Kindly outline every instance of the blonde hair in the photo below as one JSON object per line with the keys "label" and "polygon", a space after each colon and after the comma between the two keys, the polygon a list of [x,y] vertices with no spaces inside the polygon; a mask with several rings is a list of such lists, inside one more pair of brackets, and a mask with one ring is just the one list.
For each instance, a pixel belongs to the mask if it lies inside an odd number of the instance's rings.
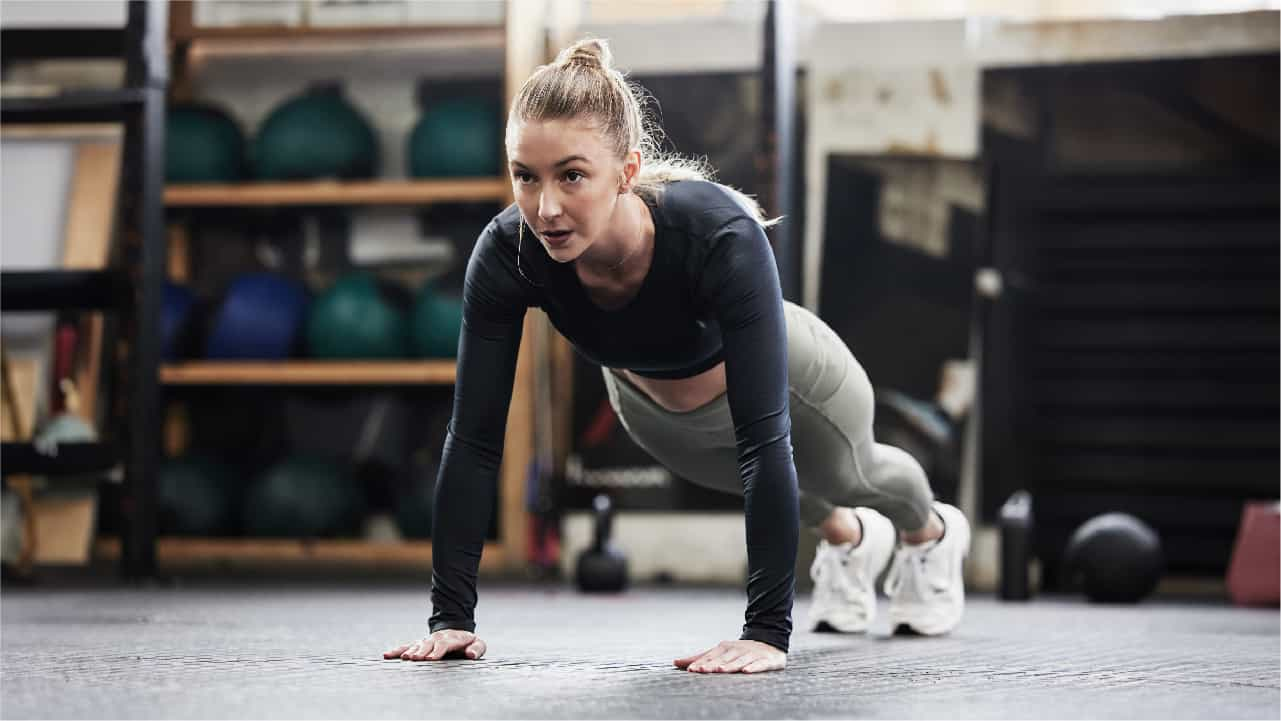
{"label": "blonde hair", "polygon": [[[645,107],[651,96],[644,88],[627,80],[623,73],[613,68],[613,58],[607,40],[587,37],[560,52],[553,62],[539,67],[524,84],[514,98],[509,112],[507,128],[509,147],[516,128],[524,122],[584,118],[595,122],[619,159],[632,150],[640,150],[643,160],[633,192],[651,198],[657,197],[668,183],[681,180],[699,180],[715,182],[715,172],[705,158],[690,158],[662,151],[659,141],[663,135],[661,128],[646,114]],[[767,219],[758,202],[737,189],[721,184],[737,203],[762,225],[768,227],[779,222],[781,218]]]}

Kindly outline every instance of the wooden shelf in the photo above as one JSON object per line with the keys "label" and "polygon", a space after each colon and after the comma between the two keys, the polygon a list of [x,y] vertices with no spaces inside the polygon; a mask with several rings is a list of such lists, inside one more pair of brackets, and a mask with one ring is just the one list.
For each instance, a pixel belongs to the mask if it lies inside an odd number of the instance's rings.
{"label": "wooden shelf", "polygon": [[507,203],[511,185],[507,179],[499,178],[440,180],[314,181],[279,183],[271,182],[231,184],[172,184],[166,187],[164,194],[165,204],[170,207],[208,207],[302,205],[421,205],[444,202],[486,202]]}
{"label": "wooden shelf", "polygon": [[[432,541],[375,542],[358,539],[313,540],[246,538],[204,538],[162,537],[157,540],[157,562],[164,565],[239,564],[355,564],[363,566],[392,565],[430,565],[432,558]],[[490,541],[484,547],[480,570],[487,571],[504,569],[507,559],[502,545]],[[115,537],[99,537],[95,543],[95,556],[101,560],[113,561],[120,559],[121,541]]]}
{"label": "wooden shelf", "polygon": [[499,45],[505,40],[505,28],[501,25],[442,24],[424,25],[386,25],[323,26],[311,25],[300,26],[266,25],[183,27],[174,27],[170,38],[180,41],[203,40],[237,40],[280,39],[295,40],[318,39],[361,39],[371,37],[383,39],[394,36],[437,36],[447,38],[458,38],[466,35],[471,43],[486,42]]}
{"label": "wooden shelf", "polygon": [[455,360],[425,360],[421,361],[371,361],[349,362],[340,361],[194,362],[162,365],[160,373],[161,382],[170,385],[224,385],[247,384],[296,385],[357,385],[402,384],[447,385],[456,382],[456,364]]}

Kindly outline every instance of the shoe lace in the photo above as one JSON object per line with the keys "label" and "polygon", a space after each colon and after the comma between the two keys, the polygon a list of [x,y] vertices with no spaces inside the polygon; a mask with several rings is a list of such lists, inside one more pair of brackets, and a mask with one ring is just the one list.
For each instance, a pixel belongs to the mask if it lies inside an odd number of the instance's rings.
{"label": "shoe lace", "polygon": [[849,574],[842,572],[846,560],[841,549],[830,546],[821,550],[815,559],[811,569],[816,591],[840,598],[847,601],[852,600],[857,597],[857,592],[850,580]]}
{"label": "shoe lace", "polygon": [[930,559],[932,558],[929,552],[933,547],[923,549],[910,546],[902,546],[896,550],[893,562],[885,583],[885,592],[891,596],[898,595],[905,586],[908,593],[915,598],[922,599],[928,598],[934,593],[945,592],[950,585],[946,579],[936,579],[932,585],[929,581]]}

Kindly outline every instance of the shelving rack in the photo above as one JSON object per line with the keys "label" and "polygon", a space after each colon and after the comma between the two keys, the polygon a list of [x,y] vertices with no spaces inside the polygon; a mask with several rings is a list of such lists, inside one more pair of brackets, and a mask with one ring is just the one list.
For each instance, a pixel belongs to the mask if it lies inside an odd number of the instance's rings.
{"label": "shelving rack", "polygon": [[[328,181],[170,185],[163,190],[163,206],[172,209],[211,207],[347,206],[358,205],[415,206],[444,202],[510,202],[510,184],[505,178],[492,179]],[[504,25],[456,27],[193,28],[190,2],[172,3],[168,38],[175,91],[184,85],[185,52],[192,42],[215,42],[224,48],[246,43],[285,39],[291,42],[375,41],[386,37],[445,36],[458,43],[465,40],[506,47],[506,95],[544,58],[545,46],[540,23],[508,19]],[[278,362],[185,362],[162,365],[155,376],[163,386],[362,386],[453,385],[457,368],[453,360],[340,362],[291,360]],[[363,568],[431,564],[431,541],[377,542],[358,539],[155,538],[151,541],[160,566],[356,564]],[[527,342],[518,361],[499,483],[500,539],[485,544],[481,572],[507,572],[524,561],[526,514],[524,505],[526,476],[533,452],[531,351]],[[122,557],[126,549],[117,538],[100,538],[95,547],[96,556],[108,559]],[[540,321],[532,312],[526,322],[526,339]]]}
{"label": "shelving rack", "polygon": [[131,380],[120,397],[127,398],[128,424],[121,437],[100,443],[61,445],[57,457],[44,456],[29,444],[5,443],[0,458],[5,474],[38,473],[52,476],[106,470],[123,460],[125,485],[125,532],[119,544],[121,568],[126,578],[155,574],[156,474],[160,458],[159,328],[166,255],[163,197],[165,107],[169,76],[166,43],[168,4],[162,0],[129,0],[126,25],[120,29],[5,29],[0,35],[4,58],[125,58],[125,86],[115,89],[70,91],[26,97],[7,97],[0,101],[0,123],[123,122],[125,135],[120,202],[124,235],[135,235],[140,241],[132,257],[127,249],[120,267],[89,271],[5,271],[0,279],[3,310],[100,310],[119,314],[127,331]]}

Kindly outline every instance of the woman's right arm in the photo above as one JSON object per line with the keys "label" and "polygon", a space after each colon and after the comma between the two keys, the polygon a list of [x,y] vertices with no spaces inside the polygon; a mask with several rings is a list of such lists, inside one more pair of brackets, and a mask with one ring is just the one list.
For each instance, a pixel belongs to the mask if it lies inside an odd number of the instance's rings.
{"label": "woman's right arm", "polygon": [[527,301],[524,286],[517,276],[512,253],[500,244],[496,221],[483,231],[468,263],[463,294],[463,321],[459,344],[454,401],[435,492],[432,538],[432,598],[431,632],[449,629],[471,632],[475,630],[476,578],[485,538],[494,507],[507,418]]}

